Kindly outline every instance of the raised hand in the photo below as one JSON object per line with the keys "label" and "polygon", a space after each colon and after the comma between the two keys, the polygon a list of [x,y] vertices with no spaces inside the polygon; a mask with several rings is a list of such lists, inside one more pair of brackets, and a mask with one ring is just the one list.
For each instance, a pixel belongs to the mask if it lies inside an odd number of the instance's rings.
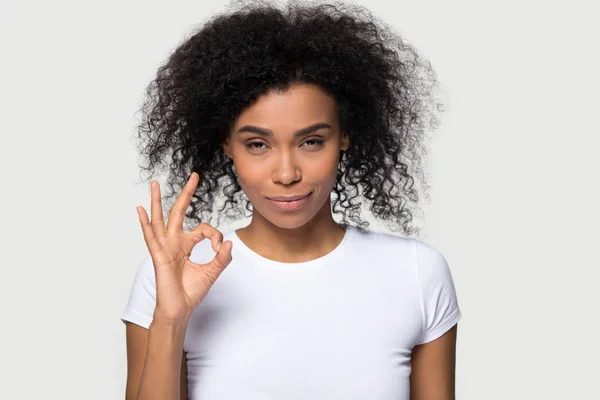
{"label": "raised hand", "polygon": [[[143,232],[144,238],[153,262],[156,276],[156,304],[154,318],[176,323],[187,323],[192,313],[202,301],[217,278],[231,261],[232,241],[223,242],[223,234],[208,224],[202,222],[189,233],[183,232],[183,223],[186,212],[199,181],[199,175],[194,172],[187,181],[169,213],[167,226],[165,225],[162,210],[160,187],[157,181],[151,181],[151,222],[143,206],[136,207]],[[213,250],[217,253],[213,260],[205,264],[198,264],[191,261],[189,257],[194,246],[205,238],[211,239]]]}

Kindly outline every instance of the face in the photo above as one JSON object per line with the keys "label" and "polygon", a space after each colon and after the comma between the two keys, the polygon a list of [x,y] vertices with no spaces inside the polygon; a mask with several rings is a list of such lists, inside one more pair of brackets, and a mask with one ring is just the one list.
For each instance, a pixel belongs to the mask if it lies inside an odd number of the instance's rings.
{"label": "face", "polygon": [[[240,185],[253,206],[253,218],[263,218],[281,228],[294,229],[320,217],[331,218],[330,194],[336,179],[340,150],[348,150],[349,142],[348,137],[340,132],[335,100],[315,85],[295,85],[283,93],[272,91],[264,95],[241,113],[234,123],[228,139],[223,147],[225,154],[233,160]],[[277,202],[272,197],[306,196],[305,199],[294,202]]]}

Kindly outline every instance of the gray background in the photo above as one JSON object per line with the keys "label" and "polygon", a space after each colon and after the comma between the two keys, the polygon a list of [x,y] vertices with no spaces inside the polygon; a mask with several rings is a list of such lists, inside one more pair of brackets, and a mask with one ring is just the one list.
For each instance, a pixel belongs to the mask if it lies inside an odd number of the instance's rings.
{"label": "gray background", "polygon": [[[359,1],[392,24],[432,62],[447,93],[447,108],[430,146],[431,202],[427,207],[423,238],[442,251],[451,266],[463,315],[459,328],[457,359],[457,398],[466,400],[497,399],[599,399],[598,288],[598,225],[599,77],[597,4],[591,1]],[[30,2],[2,1],[0,13],[0,83],[2,203],[2,276],[0,280],[0,364],[2,371],[0,398],[122,399],[126,376],[125,329],[120,319],[135,272],[147,253],[135,209],[138,204],[149,208],[149,187],[137,184],[137,156],[130,142],[143,90],[162,61],[190,29],[212,13],[222,10],[225,2],[188,1],[74,1]]]}

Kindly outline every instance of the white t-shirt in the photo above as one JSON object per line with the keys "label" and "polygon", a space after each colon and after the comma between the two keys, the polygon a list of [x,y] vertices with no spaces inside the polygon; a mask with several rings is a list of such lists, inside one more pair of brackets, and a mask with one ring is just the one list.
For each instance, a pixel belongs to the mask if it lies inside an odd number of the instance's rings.
{"label": "white t-shirt", "polygon": [[[417,239],[367,231],[348,225],[343,241],[331,252],[317,259],[299,263],[283,263],[264,258],[245,245],[232,229],[224,234],[224,240],[233,240],[233,258],[189,320],[183,349],[187,353],[188,389],[191,399],[300,400],[345,399],[409,400],[410,354],[414,346],[434,340],[454,326],[461,317],[451,273],[443,255],[429,244]],[[138,270],[122,320],[149,328],[155,307],[155,278],[152,261],[149,256]],[[203,264],[215,256],[210,241],[204,240],[194,247],[191,260]]]}

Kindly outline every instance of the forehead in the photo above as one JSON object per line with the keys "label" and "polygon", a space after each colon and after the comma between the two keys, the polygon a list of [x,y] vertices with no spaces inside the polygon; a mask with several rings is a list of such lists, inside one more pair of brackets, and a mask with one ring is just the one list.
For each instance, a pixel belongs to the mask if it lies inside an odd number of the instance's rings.
{"label": "forehead", "polygon": [[275,131],[288,132],[318,122],[326,122],[333,126],[337,126],[337,106],[334,98],[315,85],[304,84],[291,86],[287,91],[283,92],[272,90],[259,97],[256,102],[245,109],[238,117],[234,125],[234,129],[247,124],[260,125]]}

